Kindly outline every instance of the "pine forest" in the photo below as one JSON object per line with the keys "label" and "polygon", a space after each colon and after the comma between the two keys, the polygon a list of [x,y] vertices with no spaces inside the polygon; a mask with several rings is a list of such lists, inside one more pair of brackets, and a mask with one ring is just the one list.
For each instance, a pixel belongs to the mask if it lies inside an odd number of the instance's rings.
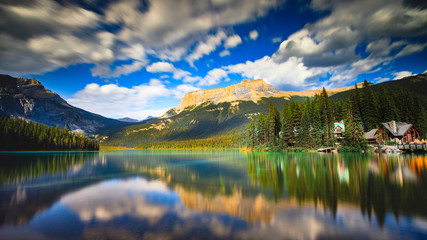
{"label": "pine forest", "polygon": [[268,114],[253,114],[246,130],[246,144],[249,149],[274,151],[285,149],[292,151],[300,151],[317,148],[323,146],[334,146],[337,141],[334,135],[334,123],[344,121],[345,127],[344,138],[341,144],[340,151],[360,151],[367,150],[368,145],[363,133],[377,127],[380,123],[394,120],[411,123],[425,133],[427,129],[426,114],[420,97],[401,87],[393,92],[382,86],[379,91],[374,92],[369,83],[365,80],[361,89],[355,88],[345,100],[341,99],[334,100],[329,97],[325,90],[311,99],[307,97],[305,101],[297,101],[293,99],[287,104],[283,104],[283,109],[281,114],[271,101]]}
{"label": "pine forest", "polygon": [[0,150],[99,150],[99,144],[93,140],[87,138],[86,136],[69,131],[68,128],[60,129],[58,126],[54,127],[49,127],[43,124],[16,118],[10,118],[2,117],[0,120]]}

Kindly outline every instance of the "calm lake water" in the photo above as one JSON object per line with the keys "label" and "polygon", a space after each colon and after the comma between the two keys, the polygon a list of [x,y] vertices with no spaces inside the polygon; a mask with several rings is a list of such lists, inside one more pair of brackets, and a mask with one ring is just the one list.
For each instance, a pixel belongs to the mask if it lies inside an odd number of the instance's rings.
{"label": "calm lake water", "polygon": [[331,154],[305,153],[242,153],[238,151],[207,150],[203,151],[112,151],[90,152],[38,152],[0,153],[0,239],[335,239],[427,239],[427,155]]}

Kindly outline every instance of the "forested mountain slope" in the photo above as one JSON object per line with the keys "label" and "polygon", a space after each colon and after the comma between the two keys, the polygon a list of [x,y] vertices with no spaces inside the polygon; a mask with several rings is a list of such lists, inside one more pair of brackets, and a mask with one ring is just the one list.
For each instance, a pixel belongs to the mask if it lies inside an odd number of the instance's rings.
{"label": "forested mountain slope", "polygon": [[[244,132],[249,121],[252,115],[267,114],[270,100],[277,108],[282,109],[284,103],[289,103],[291,98],[297,101],[305,100],[307,96],[312,97],[316,94],[321,92],[321,90],[314,90],[299,92],[291,92],[281,91],[266,83],[262,80],[249,80],[245,79],[241,83],[224,88],[199,90],[194,92],[187,93],[176,108],[170,110],[160,118],[149,121],[145,123],[122,128],[111,129],[102,133],[99,139],[101,144],[106,145],[113,145],[134,147],[140,144],[154,142],[177,141],[195,139],[202,139],[215,137],[219,137],[220,142],[222,137],[227,142],[232,135],[237,140],[242,138],[238,137]],[[327,89],[328,94],[333,94],[351,89],[349,87],[341,89]]]}

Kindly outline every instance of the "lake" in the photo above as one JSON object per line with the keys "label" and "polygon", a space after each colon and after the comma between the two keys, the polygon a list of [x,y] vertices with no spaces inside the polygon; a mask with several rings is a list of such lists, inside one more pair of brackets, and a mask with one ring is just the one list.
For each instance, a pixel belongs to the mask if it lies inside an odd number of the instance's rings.
{"label": "lake", "polygon": [[308,153],[245,153],[233,150],[136,151],[71,152],[32,152],[0,153],[0,239],[344,239],[427,239],[427,155],[330,154]]}

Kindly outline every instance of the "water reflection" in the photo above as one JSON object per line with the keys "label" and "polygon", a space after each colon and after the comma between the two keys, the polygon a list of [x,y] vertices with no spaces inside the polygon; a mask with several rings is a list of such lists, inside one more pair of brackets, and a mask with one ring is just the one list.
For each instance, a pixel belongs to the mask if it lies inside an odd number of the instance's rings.
{"label": "water reflection", "polygon": [[98,155],[98,152],[44,152],[46,153],[25,152],[21,153],[0,153],[0,162],[1,166],[0,171],[0,184],[8,184],[24,182],[38,179],[43,177],[50,176],[63,175],[71,172],[75,172],[79,171],[87,159],[95,160]]}
{"label": "water reflection", "polygon": [[[379,239],[424,238],[427,234],[427,209],[424,205],[427,199],[426,173],[427,157],[423,155],[328,154],[241,153],[237,151],[114,151],[94,153],[0,154],[1,166],[0,202],[1,206],[0,238],[23,238],[27,237],[85,239],[102,238],[127,239],[140,238],[183,239],[193,238],[214,239],[256,239],[265,238],[278,239],[357,238]],[[51,222],[55,222],[55,229],[51,228]]]}
{"label": "water reflection", "polygon": [[427,198],[427,189],[425,167],[427,163],[427,158],[423,155],[391,155],[347,154],[325,154],[321,155],[315,154],[293,154],[287,155],[276,153],[254,153],[248,155],[248,169],[249,175],[255,186],[261,185],[265,191],[268,187],[273,190],[276,203],[285,191],[290,199],[294,199],[300,203],[312,203],[316,206],[320,205],[325,211],[329,211],[336,217],[338,205],[348,203],[359,206],[361,213],[370,219],[373,212],[380,226],[384,224],[386,211],[392,211],[397,221],[401,214],[426,217],[427,213],[425,205]]}
{"label": "water reflection", "polygon": [[129,179],[119,181],[114,180],[93,185],[61,198],[60,203],[65,205],[76,213],[82,221],[87,222],[92,220],[103,221],[111,220],[118,217],[127,216],[146,219],[152,224],[156,223],[165,213],[167,208],[152,199],[157,197],[166,198],[170,200],[177,197],[168,188],[159,181],[149,181],[139,178]]}
{"label": "water reflection", "polygon": [[98,154],[97,152],[40,152],[36,153],[32,152],[22,152],[20,153],[4,153],[0,154],[0,221],[0,225],[21,225],[25,224],[41,211],[48,208],[64,194],[82,185],[77,182],[66,184],[54,184],[72,176],[78,176],[85,164],[89,162],[96,165]]}

